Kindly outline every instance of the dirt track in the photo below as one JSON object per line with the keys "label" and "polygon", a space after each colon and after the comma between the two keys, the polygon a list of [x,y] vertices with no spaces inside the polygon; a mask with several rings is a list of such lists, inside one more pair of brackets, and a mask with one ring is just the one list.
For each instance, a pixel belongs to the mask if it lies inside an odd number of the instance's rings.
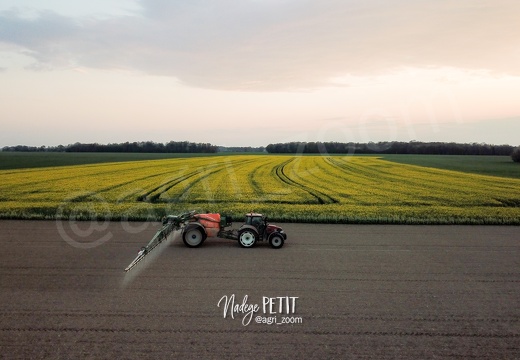
{"label": "dirt track", "polygon": [[[148,261],[126,275],[123,270],[157,230],[159,224],[132,224],[112,223],[105,229],[89,233],[90,222],[75,228],[68,222],[0,221],[0,358],[60,358],[64,359],[99,358],[284,358],[402,358],[406,359],[453,358],[520,359],[520,234],[518,227],[310,225],[283,224],[289,238],[283,249],[274,250],[263,244],[253,249],[241,249],[236,243],[226,240],[209,240],[199,249],[187,249],[178,237],[160,247],[154,261]],[[264,297],[296,297],[293,321],[301,317],[302,324],[267,325],[255,323],[255,316],[263,316],[262,301]],[[259,304],[260,308],[249,325],[242,325],[243,315],[224,318],[223,308],[216,305],[223,296],[234,294],[239,305],[247,294],[249,304]],[[278,323],[283,316],[276,313]]]}

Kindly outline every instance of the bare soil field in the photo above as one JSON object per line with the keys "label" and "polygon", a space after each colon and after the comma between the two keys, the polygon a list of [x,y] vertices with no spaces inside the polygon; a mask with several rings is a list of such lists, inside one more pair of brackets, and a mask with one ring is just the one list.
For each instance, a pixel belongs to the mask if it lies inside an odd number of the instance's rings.
{"label": "bare soil field", "polygon": [[[178,235],[165,243],[128,274],[123,271],[160,226],[156,223],[82,223],[47,221],[0,221],[0,359],[111,359],[220,358],[425,359],[438,358],[505,359],[520,358],[520,233],[517,227],[471,226],[414,226],[281,224],[289,235],[283,249],[275,250],[262,243],[251,249],[242,249],[233,241],[208,239],[201,248],[187,249]],[[235,313],[228,309],[224,318],[225,303],[235,295]],[[249,322],[246,310],[258,305]],[[275,324],[262,323],[274,318]]]}

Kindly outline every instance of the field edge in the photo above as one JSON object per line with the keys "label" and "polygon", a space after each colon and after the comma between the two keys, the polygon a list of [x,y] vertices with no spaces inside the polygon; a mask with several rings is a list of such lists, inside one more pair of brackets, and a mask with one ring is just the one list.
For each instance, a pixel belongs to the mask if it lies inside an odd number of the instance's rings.
{"label": "field edge", "polygon": [[357,208],[347,213],[336,204],[312,205],[294,205],[290,211],[277,209],[276,205],[270,204],[240,204],[236,205],[224,204],[209,204],[203,207],[199,204],[145,204],[129,209],[116,204],[83,203],[79,204],[57,204],[53,205],[45,204],[28,205],[18,204],[16,208],[2,208],[4,204],[0,204],[0,220],[61,220],[84,221],[159,221],[165,216],[194,210],[200,213],[217,212],[231,217],[233,221],[242,221],[245,213],[256,212],[264,214],[272,221],[291,223],[342,224],[381,224],[416,225],[520,225],[520,208],[502,207],[489,207],[483,211],[482,207],[455,208],[449,207],[369,207]]}

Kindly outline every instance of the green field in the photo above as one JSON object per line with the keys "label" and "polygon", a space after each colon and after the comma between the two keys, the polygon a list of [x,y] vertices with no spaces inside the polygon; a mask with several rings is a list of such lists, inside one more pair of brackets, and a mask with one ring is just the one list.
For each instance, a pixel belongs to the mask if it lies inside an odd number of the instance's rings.
{"label": "green field", "polygon": [[[37,167],[37,161],[25,159],[30,168],[0,170],[0,218],[25,218],[126,219],[135,220],[158,219],[164,215],[193,209],[231,214],[238,220],[245,212],[254,211],[266,213],[273,220],[303,222],[360,223],[461,224],[520,224],[520,181],[500,158],[492,159],[473,157],[465,157],[457,161],[442,157],[421,157],[331,156],[227,155],[146,160],[122,161],[131,158],[128,154],[111,154],[118,162],[96,162],[84,165]],[[405,162],[425,165],[419,167]],[[446,170],[450,167],[460,171]],[[87,161],[85,157],[77,161]]]}
{"label": "green field", "polygon": [[115,162],[149,160],[177,158],[182,157],[212,156],[207,154],[194,154],[190,153],[184,154],[160,153],[89,153],[57,152],[0,152],[0,170],[47,167],[79,165]]}
{"label": "green field", "polygon": [[383,159],[399,163],[437,168],[478,174],[494,176],[515,178],[520,179],[520,164],[513,162],[510,156],[483,156],[461,155],[380,155]]}
{"label": "green field", "polygon": [[[57,152],[0,152],[0,170],[77,165],[94,164],[115,162],[135,161],[195,157],[246,155],[234,153],[201,154],[183,153],[176,154],[168,153],[79,153]],[[486,175],[503,177],[520,178],[520,165],[513,162],[509,156],[433,155],[361,155],[365,156],[373,156],[394,162],[443,169]]]}

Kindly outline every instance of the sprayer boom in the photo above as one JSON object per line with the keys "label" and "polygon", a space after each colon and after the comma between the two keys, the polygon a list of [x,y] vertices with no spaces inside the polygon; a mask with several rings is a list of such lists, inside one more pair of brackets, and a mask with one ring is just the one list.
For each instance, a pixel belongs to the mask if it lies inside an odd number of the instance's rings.
{"label": "sprayer boom", "polygon": [[195,215],[195,211],[191,211],[180,215],[174,216],[171,215],[164,218],[162,228],[156,232],[154,236],[146,246],[142,247],[138,253],[137,257],[125,268],[125,273],[131,269],[136,265],[158,245],[164,240],[166,240],[171,233],[178,230],[182,229],[193,217]]}

